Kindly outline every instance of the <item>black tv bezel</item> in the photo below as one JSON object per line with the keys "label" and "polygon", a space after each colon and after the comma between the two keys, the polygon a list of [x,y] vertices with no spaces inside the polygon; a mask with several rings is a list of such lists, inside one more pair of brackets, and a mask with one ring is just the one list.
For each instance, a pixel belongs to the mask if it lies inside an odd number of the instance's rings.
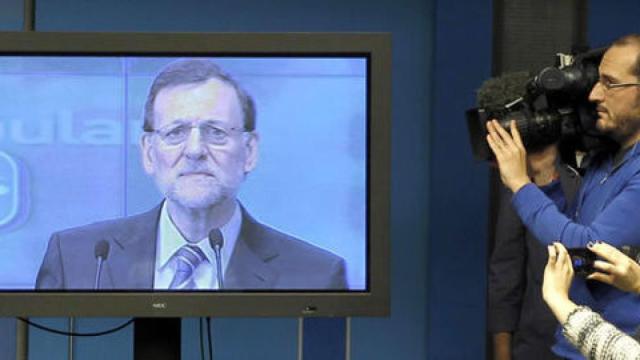
{"label": "black tv bezel", "polygon": [[64,55],[190,56],[365,56],[369,59],[368,103],[368,215],[367,220],[368,250],[367,259],[368,289],[364,291],[332,291],[190,292],[183,293],[173,292],[35,291],[0,291],[0,316],[125,316],[148,317],[234,316],[388,316],[390,312],[390,170],[391,92],[391,36],[387,33],[70,33],[48,32],[0,32],[0,55]]}

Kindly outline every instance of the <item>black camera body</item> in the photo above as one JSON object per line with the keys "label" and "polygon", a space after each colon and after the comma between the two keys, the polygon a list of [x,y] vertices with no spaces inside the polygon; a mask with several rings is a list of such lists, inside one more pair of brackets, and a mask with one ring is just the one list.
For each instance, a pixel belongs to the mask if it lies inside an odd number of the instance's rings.
{"label": "black camera body", "polygon": [[586,248],[569,248],[567,250],[570,256],[574,272],[577,276],[585,277],[594,272],[593,264],[597,258],[593,252]]}
{"label": "black camera body", "polygon": [[[585,277],[594,272],[595,270],[593,266],[594,261],[598,259],[595,253],[586,248],[571,248],[567,249],[570,256],[574,272],[577,276]],[[617,249],[638,263],[640,263],[640,247],[625,245]]]}
{"label": "black camera body", "polygon": [[554,67],[548,67],[532,77],[527,73],[513,73],[487,80],[478,91],[477,96],[478,107],[466,111],[466,116],[472,151],[476,159],[491,160],[493,155],[486,141],[486,121],[496,119],[507,130],[511,120],[515,120],[525,146],[529,151],[535,151],[553,143],[558,142],[570,152],[580,151],[587,152],[598,148],[612,146],[612,143],[598,133],[595,127],[597,116],[594,104],[588,101],[588,95],[599,78],[598,67],[604,53],[605,49],[597,49],[573,55],[558,54],[558,64]]}

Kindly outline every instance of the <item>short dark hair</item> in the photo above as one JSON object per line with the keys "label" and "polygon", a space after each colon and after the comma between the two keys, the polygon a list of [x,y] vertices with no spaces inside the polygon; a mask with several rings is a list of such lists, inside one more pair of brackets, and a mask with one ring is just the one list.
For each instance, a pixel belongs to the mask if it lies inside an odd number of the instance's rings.
{"label": "short dark hair", "polygon": [[143,131],[148,132],[153,131],[154,115],[154,103],[159,92],[163,89],[180,85],[202,83],[212,79],[217,79],[226,83],[233,87],[237,95],[243,111],[244,130],[249,131],[254,131],[256,126],[256,114],[254,102],[252,98],[231,76],[226,73],[216,64],[209,60],[201,59],[184,59],[175,61],[169,64],[158,73],[151,86],[144,107],[144,116]]}
{"label": "short dark hair", "polygon": [[625,46],[634,45],[638,50],[635,63],[632,69],[632,73],[640,80],[640,34],[633,33],[635,34],[629,34],[622,37],[614,41],[611,46]]}

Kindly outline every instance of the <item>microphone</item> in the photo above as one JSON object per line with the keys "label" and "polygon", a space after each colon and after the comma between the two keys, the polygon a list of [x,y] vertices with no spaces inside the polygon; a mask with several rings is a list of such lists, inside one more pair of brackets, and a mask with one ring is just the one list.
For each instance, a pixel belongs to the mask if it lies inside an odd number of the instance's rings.
{"label": "microphone", "polygon": [[[486,129],[486,121],[493,119],[498,119],[502,126],[508,128],[508,123],[504,121],[516,117],[523,117],[521,106],[516,106],[526,104],[527,89],[531,78],[528,72],[522,71],[518,72],[506,73],[498,77],[486,80],[476,92],[476,108],[468,109],[466,114],[468,133],[472,151],[475,158],[479,160],[489,160],[493,158],[493,154],[486,141],[487,130]],[[526,129],[522,129],[522,122],[516,119],[516,124],[524,137],[527,133]]]}
{"label": "microphone", "polygon": [[525,71],[506,73],[498,77],[486,80],[477,91],[476,99],[478,107],[483,109],[490,114],[504,111],[505,108],[523,98],[527,92],[527,87],[530,81],[531,77],[529,73]]}
{"label": "microphone", "polygon": [[208,237],[210,245],[214,251],[216,263],[217,276],[217,280],[219,289],[223,289],[224,287],[222,268],[221,249],[223,245],[223,237],[221,231],[216,228],[210,231]]}
{"label": "microphone", "polygon": [[108,257],[110,249],[109,242],[105,240],[101,240],[95,245],[94,252],[97,262],[96,274],[94,288],[96,290],[99,290],[99,286],[102,268],[104,262]]}

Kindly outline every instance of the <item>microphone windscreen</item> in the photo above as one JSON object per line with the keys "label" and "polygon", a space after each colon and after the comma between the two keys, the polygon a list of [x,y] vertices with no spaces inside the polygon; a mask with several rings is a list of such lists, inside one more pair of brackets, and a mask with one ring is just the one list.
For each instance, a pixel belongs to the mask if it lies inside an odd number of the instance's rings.
{"label": "microphone windscreen", "polygon": [[208,236],[210,244],[213,249],[220,248],[222,248],[223,244],[223,237],[221,232],[219,229],[215,228],[210,231]]}
{"label": "microphone windscreen", "polygon": [[108,241],[104,240],[100,240],[95,246],[94,251],[96,259],[97,258],[101,258],[104,260],[106,260],[109,254],[110,249],[110,245]]}
{"label": "microphone windscreen", "polygon": [[498,77],[486,80],[478,90],[476,98],[478,107],[485,109],[490,113],[503,110],[504,106],[522,97],[526,94],[527,86],[531,77],[529,73],[524,71],[520,72],[506,73]]}

